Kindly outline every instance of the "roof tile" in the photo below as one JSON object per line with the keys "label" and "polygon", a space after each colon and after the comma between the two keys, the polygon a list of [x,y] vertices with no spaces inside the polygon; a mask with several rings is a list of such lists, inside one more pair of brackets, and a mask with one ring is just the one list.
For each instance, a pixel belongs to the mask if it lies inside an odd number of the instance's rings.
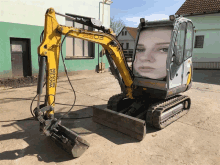
{"label": "roof tile", "polygon": [[137,31],[138,29],[137,28],[129,27],[125,27],[127,30],[135,40],[137,35]]}
{"label": "roof tile", "polygon": [[220,11],[220,0],[186,0],[183,4],[178,10],[175,14],[177,15],[181,15],[196,14],[200,14],[208,12],[212,13]]}

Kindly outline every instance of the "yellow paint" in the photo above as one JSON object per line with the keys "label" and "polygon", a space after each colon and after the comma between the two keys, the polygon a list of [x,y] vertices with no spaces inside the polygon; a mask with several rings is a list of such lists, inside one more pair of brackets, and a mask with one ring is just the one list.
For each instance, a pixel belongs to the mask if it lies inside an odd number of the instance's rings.
{"label": "yellow paint", "polygon": [[[110,29],[110,34],[106,34],[101,32],[91,31],[60,25],[58,23],[55,16],[55,12],[53,8],[49,8],[47,13],[45,14],[44,37],[42,42],[38,48],[38,55],[47,57],[47,63],[46,61],[48,73],[47,80],[46,94],[48,95],[48,105],[55,106],[54,97],[56,93],[57,79],[59,62],[60,50],[61,39],[61,35],[66,35],[68,32],[68,36],[85,40],[100,44],[106,49],[107,49],[115,63],[121,75],[127,89],[127,97],[133,99],[132,94],[132,90],[131,85],[134,83],[123,59],[123,52],[120,44],[114,36],[115,36],[112,29]],[[116,43],[116,46],[109,45],[112,40]],[[47,112],[47,113],[52,114],[55,112]]]}
{"label": "yellow paint", "polygon": [[169,95],[173,94],[173,91],[169,91],[168,94]]}
{"label": "yellow paint", "polygon": [[191,78],[192,66],[190,68],[190,72],[188,76],[187,83],[186,85],[190,85],[189,84],[191,80]]}

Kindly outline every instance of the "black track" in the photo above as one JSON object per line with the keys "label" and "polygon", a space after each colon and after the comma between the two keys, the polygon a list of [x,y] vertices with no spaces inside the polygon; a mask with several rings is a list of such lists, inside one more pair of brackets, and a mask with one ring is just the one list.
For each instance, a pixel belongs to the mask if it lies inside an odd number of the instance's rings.
{"label": "black track", "polygon": [[[183,95],[177,95],[167,100],[154,100],[152,99],[150,104],[146,105],[144,109],[136,110],[141,114],[132,115],[133,117],[137,116],[136,117],[141,119],[146,120],[146,123],[159,129],[163,129],[164,128],[184,115],[189,111],[191,103],[191,99],[187,96]],[[107,107],[108,109],[126,114],[128,115],[128,113],[131,108],[131,104],[135,101],[130,99],[124,99],[126,98],[124,94],[123,93],[112,96],[109,100]],[[171,110],[172,114],[167,120],[162,119],[162,114],[172,108],[179,105],[179,104],[183,104],[183,109],[179,109],[179,111],[172,111]],[[189,102],[186,106],[185,102]],[[146,116],[143,118],[144,114]]]}

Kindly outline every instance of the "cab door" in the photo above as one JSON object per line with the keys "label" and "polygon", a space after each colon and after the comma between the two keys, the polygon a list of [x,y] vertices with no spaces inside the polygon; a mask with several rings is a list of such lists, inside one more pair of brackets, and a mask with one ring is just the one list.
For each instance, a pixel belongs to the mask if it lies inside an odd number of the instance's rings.
{"label": "cab door", "polygon": [[184,86],[185,84],[188,85],[192,79],[193,66],[192,65],[192,59],[193,43],[193,39],[194,33],[193,24],[191,22],[187,22],[187,30],[185,43],[184,60],[184,64],[183,81]]}
{"label": "cab door", "polygon": [[169,59],[170,60],[168,64],[169,64],[170,77],[169,82],[169,88],[172,88],[177,87],[183,84],[184,70],[184,56],[186,32],[186,26],[187,26],[186,22],[183,22],[179,24],[179,28],[178,29],[174,29],[173,36],[172,34],[173,38],[171,49],[171,53]]}

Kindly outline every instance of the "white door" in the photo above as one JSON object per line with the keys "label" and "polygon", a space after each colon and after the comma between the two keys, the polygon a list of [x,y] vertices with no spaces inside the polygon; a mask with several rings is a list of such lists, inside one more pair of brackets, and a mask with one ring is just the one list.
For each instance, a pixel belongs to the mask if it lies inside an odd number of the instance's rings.
{"label": "white door", "polygon": [[183,80],[183,84],[187,84],[188,86],[188,82],[189,83],[192,76],[192,59],[193,43],[193,36],[194,32],[193,30],[193,26],[191,22],[187,22],[187,29],[185,45],[184,58],[184,65]]}
{"label": "white door", "polygon": [[186,22],[184,22],[179,25],[179,27],[175,40],[174,46],[172,52],[172,56],[170,64],[170,75],[169,88],[173,88],[182,85],[183,81],[184,67],[184,53],[185,45],[186,27]]}

